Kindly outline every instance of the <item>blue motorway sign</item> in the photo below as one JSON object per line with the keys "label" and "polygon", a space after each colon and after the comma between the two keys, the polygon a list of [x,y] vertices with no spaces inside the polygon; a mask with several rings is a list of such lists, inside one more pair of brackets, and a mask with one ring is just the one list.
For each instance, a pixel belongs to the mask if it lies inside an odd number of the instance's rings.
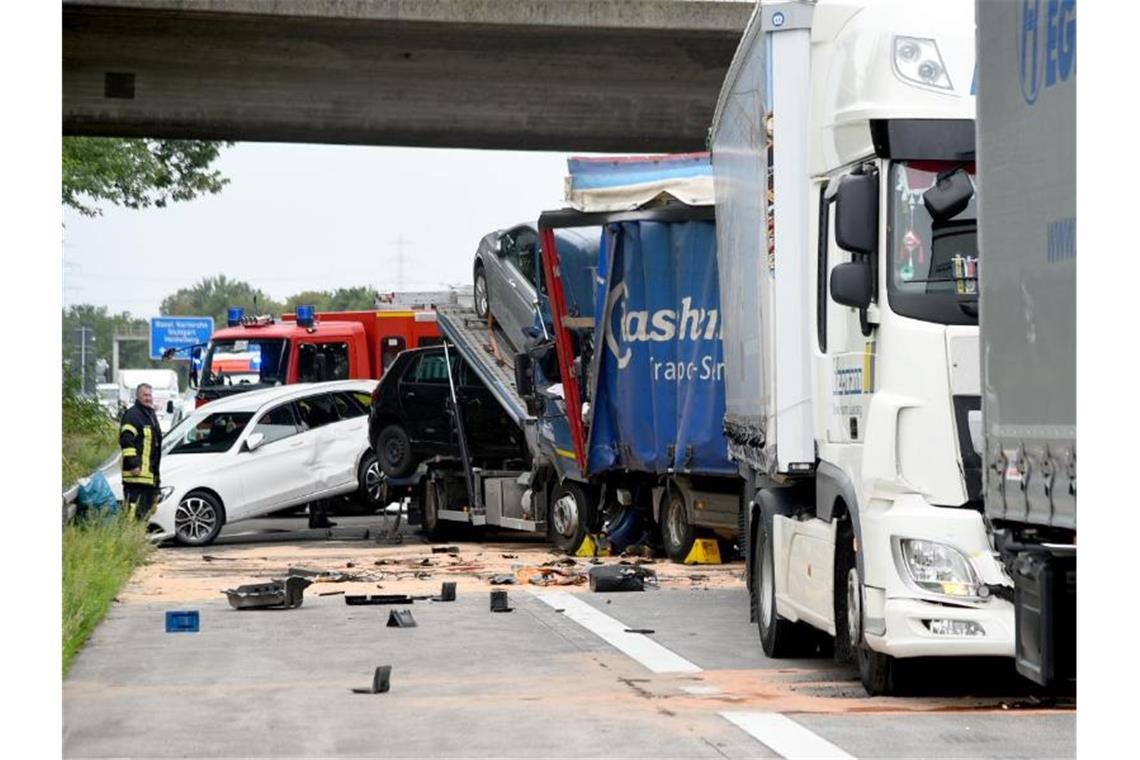
{"label": "blue motorway sign", "polygon": [[[152,317],[150,321],[150,359],[161,359],[163,352],[169,349],[180,349],[208,342],[214,330],[214,319],[210,317]],[[186,360],[191,358],[188,352],[179,352],[174,358]]]}

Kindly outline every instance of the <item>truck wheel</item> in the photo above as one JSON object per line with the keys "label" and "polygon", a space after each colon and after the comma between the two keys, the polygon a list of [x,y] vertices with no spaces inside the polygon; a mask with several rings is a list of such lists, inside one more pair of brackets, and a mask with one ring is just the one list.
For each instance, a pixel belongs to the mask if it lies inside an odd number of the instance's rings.
{"label": "truck wheel", "polygon": [[847,637],[852,642],[862,684],[870,696],[891,695],[898,692],[898,661],[893,657],[871,650],[865,642],[863,622],[863,609],[864,589],[857,567],[853,565],[847,569],[846,595],[847,619]]}
{"label": "truck wheel", "polygon": [[180,544],[190,546],[204,546],[213,543],[225,522],[225,513],[221,502],[212,494],[206,491],[192,491],[182,498],[175,512],[175,541]]}
{"label": "truck wheel", "polygon": [[781,658],[793,656],[800,653],[803,647],[795,644],[795,625],[790,621],[780,618],[776,610],[772,528],[772,517],[762,512],[755,540],[752,591],[758,612],[758,628],[762,646],[766,655],[771,658]]}
{"label": "truck wheel", "polygon": [[667,555],[673,562],[682,563],[691,551],[695,540],[695,528],[688,520],[686,504],[682,492],[676,488],[669,488],[663,493],[660,511],[660,527],[663,546]]}
{"label": "truck wheel", "polygon": [[425,479],[422,490],[422,519],[421,532],[431,541],[442,540],[447,532],[447,523],[439,518],[438,513],[440,501],[439,486],[430,479]]}
{"label": "truck wheel", "polygon": [[564,480],[555,491],[552,497],[548,517],[548,532],[552,543],[558,548],[573,555],[580,547],[586,537],[586,524],[591,510],[589,496],[585,489],[579,484]]}
{"label": "truck wheel", "polygon": [[489,295],[485,273],[482,264],[475,269],[473,293],[474,308],[477,316],[481,319],[486,319],[489,312]]}
{"label": "truck wheel", "polygon": [[401,478],[410,475],[416,465],[413,459],[411,442],[405,430],[400,425],[389,425],[382,430],[377,438],[376,447],[376,454],[379,460],[382,471],[390,478]]}

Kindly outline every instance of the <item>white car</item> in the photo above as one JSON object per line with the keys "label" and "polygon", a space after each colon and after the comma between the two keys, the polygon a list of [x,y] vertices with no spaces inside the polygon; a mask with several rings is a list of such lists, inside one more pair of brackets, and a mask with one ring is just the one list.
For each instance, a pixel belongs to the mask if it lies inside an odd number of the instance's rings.
{"label": "white car", "polygon": [[[239,394],[214,401],[192,412],[163,437],[159,502],[148,527],[153,540],[171,539],[181,544],[199,546],[212,543],[225,523],[259,516],[288,507],[356,491],[370,504],[379,506],[383,491],[383,478],[367,438],[369,403],[376,380],[356,380],[311,384],[297,384]],[[116,472],[107,476],[121,499],[121,480]]]}

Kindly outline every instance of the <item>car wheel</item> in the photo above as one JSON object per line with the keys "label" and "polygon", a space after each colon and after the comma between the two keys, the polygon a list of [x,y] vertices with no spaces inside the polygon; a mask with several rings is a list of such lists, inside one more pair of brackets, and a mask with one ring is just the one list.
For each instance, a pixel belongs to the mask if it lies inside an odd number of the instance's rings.
{"label": "car wheel", "polygon": [[214,542],[225,522],[225,513],[221,502],[211,493],[204,491],[192,491],[182,498],[175,511],[175,539],[177,543],[189,546],[204,546]]}
{"label": "car wheel", "polygon": [[800,649],[794,642],[796,631],[793,623],[780,617],[776,611],[775,586],[771,517],[762,514],[754,544],[754,553],[752,594],[756,596],[755,602],[758,613],[758,628],[762,646],[766,655],[771,658],[782,658],[792,656],[799,653]]}
{"label": "car wheel", "polygon": [[589,494],[580,484],[564,480],[555,491],[551,500],[548,518],[548,533],[551,541],[557,548],[573,555],[581,547],[586,535],[586,525],[592,510]]}
{"label": "car wheel", "polygon": [[480,265],[475,269],[473,293],[474,306],[476,314],[480,319],[487,319],[489,312],[489,295],[484,268]]}
{"label": "car wheel", "polygon": [[670,488],[663,494],[660,512],[660,527],[663,546],[668,557],[675,562],[682,564],[691,551],[695,540],[695,527],[688,521],[686,505],[683,494],[677,488]]}
{"label": "car wheel", "polygon": [[414,470],[415,464],[413,457],[411,442],[405,430],[400,425],[389,425],[382,430],[377,438],[376,449],[376,454],[379,459],[380,467],[384,474],[391,478],[407,477]]}
{"label": "car wheel", "polygon": [[378,459],[370,449],[364,455],[358,468],[358,490],[338,500],[332,511],[338,514],[354,516],[373,515],[380,506],[387,504],[387,492],[386,477],[380,467]]}

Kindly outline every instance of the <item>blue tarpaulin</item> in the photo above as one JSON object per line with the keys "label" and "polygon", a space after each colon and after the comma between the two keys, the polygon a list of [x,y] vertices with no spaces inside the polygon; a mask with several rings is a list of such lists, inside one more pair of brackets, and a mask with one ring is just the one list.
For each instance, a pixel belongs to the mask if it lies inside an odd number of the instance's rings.
{"label": "blue tarpaulin", "polygon": [[738,469],[729,461],[722,427],[725,405],[715,226],[709,221],[643,222],[611,224],[604,230],[599,260],[594,312],[599,320],[594,349],[600,354],[596,367],[593,418],[587,443],[588,470],[593,473],[616,468],[655,473],[678,472],[735,475]]}

